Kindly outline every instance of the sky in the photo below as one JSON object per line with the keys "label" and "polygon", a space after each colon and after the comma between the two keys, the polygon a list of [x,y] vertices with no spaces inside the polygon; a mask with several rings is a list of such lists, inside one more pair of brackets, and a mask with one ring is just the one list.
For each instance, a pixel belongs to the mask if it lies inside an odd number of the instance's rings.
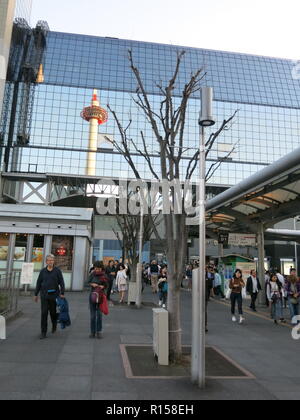
{"label": "sky", "polygon": [[300,28],[299,24],[300,10],[300,0],[163,0],[110,0],[106,1],[98,0],[33,0],[32,22],[33,26],[38,20],[46,20],[52,31],[57,31],[91,35],[115,37],[125,39],[163,43],[177,45],[245,53],[300,60]]}

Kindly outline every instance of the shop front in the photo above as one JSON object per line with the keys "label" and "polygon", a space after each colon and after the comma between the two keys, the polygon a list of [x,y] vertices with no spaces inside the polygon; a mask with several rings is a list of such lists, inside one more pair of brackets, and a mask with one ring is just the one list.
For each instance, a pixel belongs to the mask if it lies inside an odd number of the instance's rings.
{"label": "shop front", "polygon": [[34,263],[34,278],[30,288],[34,290],[40,270],[45,266],[47,254],[54,254],[56,258],[56,264],[63,272],[67,291],[82,291],[88,274],[91,251],[93,223],[93,209],[87,209],[46,206],[0,204],[0,275],[10,275],[17,272],[21,272],[23,263],[28,262]]}

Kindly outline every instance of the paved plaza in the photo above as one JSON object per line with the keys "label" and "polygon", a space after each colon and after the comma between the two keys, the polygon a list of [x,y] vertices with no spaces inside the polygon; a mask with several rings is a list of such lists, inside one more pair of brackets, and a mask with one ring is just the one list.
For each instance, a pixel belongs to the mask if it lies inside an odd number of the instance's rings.
{"label": "paved plaza", "polygon": [[[252,374],[255,378],[235,379],[208,379],[206,391],[202,391],[190,383],[189,377],[176,379],[172,378],[159,379],[155,378],[129,379],[126,375],[121,349],[124,344],[139,345],[152,345],[152,303],[158,303],[148,287],[143,298],[148,304],[140,310],[124,305],[114,305],[109,316],[104,319],[104,338],[100,340],[89,340],[88,293],[73,293],[67,294],[71,309],[72,327],[64,331],[58,330],[57,334],[43,341],[39,341],[40,313],[40,305],[35,305],[30,297],[22,297],[19,305],[24,315],[8,324],[7,341],[0,341],[0,399],[43,400],[187,400],[213,400],[242,399],[249,400],[300,399],[300,376],[299,357],[300,341],[292,340],[290,326],[274,326],[269,319],[266,311],[255,314],[246,313],[246,323],[242,326],[232,323],[228,305],[212,300],[209,305],[209,333],[207,337],[207,345],[216,348],[244,369]],[[182,295],[183,341],[185,345],[191,345],[191,293],[183,291]]]}

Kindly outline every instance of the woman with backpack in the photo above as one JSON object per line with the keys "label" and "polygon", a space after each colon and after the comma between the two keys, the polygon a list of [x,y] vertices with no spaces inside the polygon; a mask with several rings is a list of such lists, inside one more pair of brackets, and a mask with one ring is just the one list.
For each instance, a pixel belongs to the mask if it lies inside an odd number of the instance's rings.
{"label": "woman with backpack", "polygon": [[120,299],[119,303],[124,303],[125,296],[127,289],[127,269],[126,267],[123,263],[119,265],[119,270],[117,274],[116,282],[117,284],[117,288],[120,294]]}
{"label": "woman with backpack", "polygon": [[89,299],[90,312],[91,324],[91,331],[90,338],[95,338],[102,339],[102,313],[100,309],[101,298],[105,292],[108,286],[108,279],[105,273],[105,268],[103,262],[97,261],[94,265],[94,270],[91,272],[88,283],[91,288],[91,291]]}
{"label": "woman with backpack", "polygon": [[267,284],[266,287],[267,297],[270,303],[271,307],[271,317],[276,325],[278,324],[278,320],[284,321],[283,320],[283,310],[282,306],[283,288],[282,284],[279,280],[276,274],[277,273],[273,273],[271,274],[270,275],[270,280]]}
{"label": "woman with backpack", "polygon": [[243,294],[242,296],[243,289],[246,285],[242,277],[242,271],[239,269],[237,269],[234,274],[229,284],[229,288],[231,289],[231,293],[230,297],[231,301],[231,306],[232,320],[233,322],[237,322],[237,318],[236,318],[235,313],[236,301],[238,304],[238,309],[240,317],[239,323],[242,324],[245,320],[243,316]]}

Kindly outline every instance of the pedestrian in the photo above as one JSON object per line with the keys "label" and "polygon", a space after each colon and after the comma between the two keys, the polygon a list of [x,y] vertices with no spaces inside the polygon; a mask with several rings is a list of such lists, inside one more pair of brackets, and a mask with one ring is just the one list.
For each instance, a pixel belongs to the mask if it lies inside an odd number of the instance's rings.
{"label": "pedestrian", "polygon": [[208,283],[207,292],[208,292],[207,297],[207,301],[209,301],[211,296],[214,296],[213,289],[214,289],[215,275],[215,270],[214,266],[210,265],[206,268],[206,282]]}
{"label": "pedestrian", "polygon": [[299,280],[297,276],[296,270],[292,268],[290,271],[290,276],[288,276],[286,284],[286,289],[288,301],[290,312],[292,325],[297,325],[299,321],[293,321],[294,317],[300,315],[300,284]]}
{"label": "pedestrian", "polygon": [[191,291],[192,289],[192,284],[193,270],[192,265],[188,265],[186,271],[186,277],[188,281],[188,291]]}
{"label": "pedestrian", "polygon": [[205,304],[206,302],[205,311],[205,326],[206,334],[208,331],[208,303],[210,299],[210,298],[213,294],[213,289],[214,275],[213,277],[209,275],[208,271],[214,270],[214,267],[210,266],[208,267],[206,267],[205,284],[206,288],[205,295]]}
{"label": "pedestrian", "polygon": [[108,278],[107,301],[108,300],[110,306],[114,305],[113,304],[111,301],[111,295],[115,280],[116,280],[117,270],[114,260],[110,260],[108,265],[105,271]]}
{"label": "pedestrian", "polygon": [[270,281],[270,272],[268,269],[265,273],[265,299],[266,307],[269,307],[270,305],[270,303],[267,296],[267,285]]}
{"label": "pedestrian", "polygon": [[45,339],[47,337],[48,323],[48,314],[50,311],[50,315],[52,323],[52,333],[54,334],[57,330],[57,305],[56,300],[59,295],[61,299],[65,299],[65,285],[63,275],[61,271],[58,267],[55,267],[55,256],[51,254],[46,257],[46,266],[40,273],[37,282],[35,292],[35,302],[38,303],[38,296],[40,293],[41,305],[41,339]]}
{"label": "pedestrian", "polygon": [[152,290],[153,294],[156,293],[158,293],[158,278],[160,270],[160,266],[158,265],[156,260],[153,260],[149,268],[149,273],[151,281]]}
{"label": "pedestrian", "polygon": [[[105,291],[108,287],[108,279],[105,273],[105,268],[103,262],[97,261],[94,265],[94,270],[91,274],[89,278],[89,286],[91,287],[91,291],[89,299],[90,315],[90,329],[91,331],[90,338],[95,338],[100,339],[103,337],[102,332],[103,327],[102,320],[102,313],[100,309],[101,296],[105,293]],[[95,299],[95,295],[97,295],[97,299]]]}
{"label": "pedestrian", "polygon": [[281,282],[282,286],[283,302],[283,306],[285,310],[287,307],[288,299],[286,289],[286,281],[285,277],[281,274],[278,268],[275,268],[275,272],[279,281]]}
{"label": "pedestrian", "polygon": [[257,298],[259,293],[262,289],[259,279],[258,279],[256,270],[251,270],[250,275],[250,276],[247,280],[247,284],[246,289],[249,294],[251,297],[251,302],[250,309],[251,309],[255,312],[257,312],[256,308],[256,304]]}
{"label": "pedestrian", "polygon": [[117,284],[118,291],[120,294],[120,299],[119,303],[124,303],[125,295],[128,288],[127,285],[127,279],[126,268],[124,264],[123,263],[119,265],[119,271],[118,271],[116,280]]}
{"label": "pedestrian", "polygon": [[229,288],[231,289],[231,306],[232,320],[233,322],[237,322],[237,317],[236,319],[235,313],[236,301],[238,304],[238,309],[240,317],[239,323],[242,324],[245,320],[243,316],[243,295],[242,297],[243,288],[246,286],[244,281],[242,277],[242,271],[239,269],[237,269],[234,274],[229,284]]}
{"label": "pedestrian", "polygon": [[222,279],[217,269],[214,269],[214,292],[215,296],[221,296],[221,299],[225,300],[225,296],[222,290]]}
{"label": "pedestrian", "polygon": [[164,308],[166,308],[168,293],[168,278],[167,267],[163,267],[165,268],[162,268],[158,278],[159,301],[159,306],[161,306]]}
{"label": "pedestrian", "polygon": [[267,293],[267,297],[270,303],[271,307],[271,317],[274,321],[275,324],[278,324],[278,320],[281,320],[283,323],[283,315],[282,298],[283,294],[282,293],[283,289],[282,284],[278,279],[276,273],[271,273],[270,276],[270,280],[267,284],[266,287]]}

